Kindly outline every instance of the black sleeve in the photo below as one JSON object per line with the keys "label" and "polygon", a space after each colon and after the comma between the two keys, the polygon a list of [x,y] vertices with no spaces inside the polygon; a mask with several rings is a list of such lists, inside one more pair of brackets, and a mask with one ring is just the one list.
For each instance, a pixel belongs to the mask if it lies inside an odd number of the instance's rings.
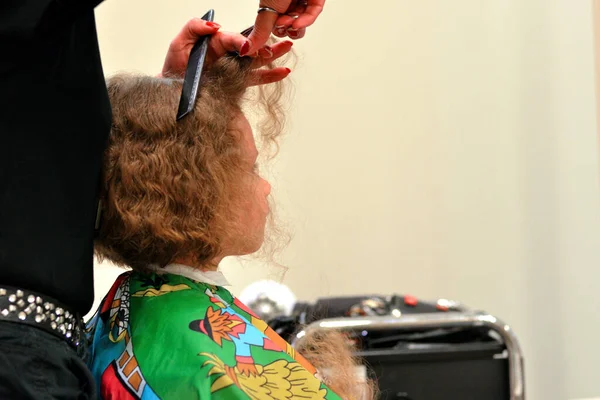
{"label": "black sleeve", "polygon": [[110,106],[100,59],[93,8],[98,1],[76,0],[60,3],[55,0],[0,0],[0,284],[36,291],[52,297],[85,314],[93,302],[93,240],[96,199],[103,152],[110,129]]}
{"label": "black sleeve", "polygon": [[0,45],[3,50],[11,50],[17,52],[24,47],[28,47],[32,42],[53,34],[60,30],[69,29],[71,23],[83,14],[91,10],[104,0],[0,0]]}

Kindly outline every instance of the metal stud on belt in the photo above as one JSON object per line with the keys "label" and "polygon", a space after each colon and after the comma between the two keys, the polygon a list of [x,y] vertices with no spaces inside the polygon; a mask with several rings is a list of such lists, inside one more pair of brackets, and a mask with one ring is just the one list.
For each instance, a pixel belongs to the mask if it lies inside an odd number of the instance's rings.
{"label": "metal stud on belt", "polygon": [[77,317],[71,312],[62,307],[58,306],[55,302],[36,294],[26,291],[18,289],[10,289],[0,287],[0,320],[5,320],[26,323],[32,325],[37,325],[65,339],[74,346],[78,346],[81,335],[81,329]]}

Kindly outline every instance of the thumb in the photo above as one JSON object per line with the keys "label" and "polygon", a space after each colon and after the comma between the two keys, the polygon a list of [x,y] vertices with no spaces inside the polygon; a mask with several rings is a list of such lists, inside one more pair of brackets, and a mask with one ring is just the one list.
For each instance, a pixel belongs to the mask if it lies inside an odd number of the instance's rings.
{"label": "thumb", "polygon": [[[256,52],[266,44],[274,28],[279,15],[278,13],[267,11],[258,13],[255,23],[254,28],[248,38],[249,43],[243,50],[248,50],[240,52],[242,56]],[[281,8],[284,13],[287,7],[276,8],[276,10],[282,13]],[[285,2],[289,4],[289,1]]]}

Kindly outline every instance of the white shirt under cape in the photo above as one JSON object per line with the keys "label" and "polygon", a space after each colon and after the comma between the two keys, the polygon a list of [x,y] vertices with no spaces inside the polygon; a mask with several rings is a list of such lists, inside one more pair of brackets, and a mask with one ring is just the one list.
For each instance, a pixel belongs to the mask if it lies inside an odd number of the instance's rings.
{"label": "white shirt under cape", "polygon": [[214,271],[205,271],[182,264],[172,263],[162,268],[155,265],[151,266],[152,271],[158,274],[166,274],[168,273],[183,276],[194,281],[201,282],[211,285],[218,286],[230,286],[230,284],[227,280],[222,272],[218,270]]}

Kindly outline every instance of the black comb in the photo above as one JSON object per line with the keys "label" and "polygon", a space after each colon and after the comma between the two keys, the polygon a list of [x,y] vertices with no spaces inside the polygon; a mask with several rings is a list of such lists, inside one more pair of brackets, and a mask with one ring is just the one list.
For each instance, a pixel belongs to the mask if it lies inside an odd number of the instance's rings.
{"label": "black comb", "polygon": [[[176,120],[179,121],[191,112],[194,108],[199,91],[199,87],[210,38],[210,34],[200,38],[195,44],[191,51],[184,79],[181,97],[177,114]],[[212,22],[214,19],[214,10],[210,9],[201,19]],[[240,33],[247,38],[255,27],[251,26]]]}
{"label": "black comb", "polygon": [[[208,48],[208,44],[210,39],[210,34],[200,38],[194,45],[190,54],[186,70],[183,84],[182,93],[176,118],[178,122],[193,110],[197,97],[199,89],[200,81]],[[214,10],[210,9],[201,19],[212,22],[214,19]]]}

